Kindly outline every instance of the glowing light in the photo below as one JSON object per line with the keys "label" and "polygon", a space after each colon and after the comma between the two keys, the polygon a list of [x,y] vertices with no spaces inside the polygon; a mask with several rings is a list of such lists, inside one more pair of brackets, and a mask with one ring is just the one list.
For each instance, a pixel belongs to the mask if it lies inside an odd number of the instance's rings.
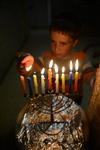
{"label": "glowing light", "polygon": [[25,68],[27,72],[31,70],[32,69],[32,65],[29,66]]}

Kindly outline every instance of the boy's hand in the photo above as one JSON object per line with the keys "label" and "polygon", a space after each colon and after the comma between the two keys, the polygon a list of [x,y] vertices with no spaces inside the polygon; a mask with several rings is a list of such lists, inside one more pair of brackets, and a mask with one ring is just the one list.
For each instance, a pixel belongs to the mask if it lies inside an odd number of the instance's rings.
{"label": "boy's hand", "polygon": [[30,54],[24,54],[26,55],[21,55],[23,56],[19,57],[17,66],[18,68],[18,70],[19,74],[24,75],[31,75],[33,71],[34,57]]}
{"label": "boy's hand", "polygon": [[94,73],[93,72],[89,72],[85,74],[84,73],[83,80],[85,82],[89,82],[92,77],[93,77]]}
{"label": "boy's hand", "polygon": [[25,67],[26,71],[30,71],[34,63],[34,57],[31,55],[26,56],[21,62],[21,66],[22,65]]}
{"label": "boy's hand", "polygon": [[93,80],[95,76],[95,72],[91,72],[93,71],[89,72],[85,74],[84,74],[83,78],[83,82],[87,83],[91,83],[90,84],[92,88],[94,84],[93,81]]}

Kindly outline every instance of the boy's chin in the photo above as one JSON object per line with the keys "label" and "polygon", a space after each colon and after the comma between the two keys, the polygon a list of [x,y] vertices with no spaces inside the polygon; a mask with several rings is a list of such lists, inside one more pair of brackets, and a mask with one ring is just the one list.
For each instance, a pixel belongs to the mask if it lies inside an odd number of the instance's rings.
{"label": "boy's chin", "polygon": [[56,58],[61,58],[65,57],[65,55],[57,54],[56,53]]}

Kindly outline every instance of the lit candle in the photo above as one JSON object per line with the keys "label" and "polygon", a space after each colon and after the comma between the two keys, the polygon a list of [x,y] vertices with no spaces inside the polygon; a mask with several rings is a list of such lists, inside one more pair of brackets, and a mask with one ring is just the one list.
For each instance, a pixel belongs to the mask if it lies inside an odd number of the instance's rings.
{"label": "lit candle", "polygon": [[59,93],[59,76],[58,71],[58,67],[55,63],[54,69],[55,67],[55,92],[58,93]]}
{"label": "lit candle", "polygon": [[25,80],[24,76],[20,75],[20,79],[22,87],[24,94],[25,98],[27,95],[25,82]]}
{"label": "lit candle", "polygon": [[63,65],[62,70],[62,77],[61,75],[62,81],[62,93],[65,93],[65,67]]}
{"label": "lit candle", "polygon": [[44,77],[45,68],[42,68],[41,73],[41,86],[42,94],[45,94],[45,75]]}
{"label": "lit candle", "polygon": [[52,83],[53,85],[52,80],[53,73],[52,72],[53,60],[51,60],[49,64],[48,75],[48,89],[51,90],[52,90],[53,86]]}
{"label": "lit candle", "polygon": [[38,92],[38,85],[37,76],[35,72],[33,75],[34,86],[35,90],[35,93],[37,96]]}
{"label": "lit candle", "polygon": [[32,65],[29,66],[25,68],[27,72],[31,70],[32,69]]}
{"label": "lit candle", "polygon": [[28,76],[27,78],[28,82],[29,88],[30,97],[33,97],[33,92],[32,81],[31,77]]}
{"label": "lit candle", "polygon": [[78,58],[75,63],[75,77],[74,88],[74,92],[77,92],[78,90],[78,71],[79,65]]}
{"label": "lit candle", "polygon": [[71,91],[72,85],[72,81],[73,73],[72,75],[73,65],[71,60],[70,63],[69,69],[70,67],[69,76],[69,93]]}

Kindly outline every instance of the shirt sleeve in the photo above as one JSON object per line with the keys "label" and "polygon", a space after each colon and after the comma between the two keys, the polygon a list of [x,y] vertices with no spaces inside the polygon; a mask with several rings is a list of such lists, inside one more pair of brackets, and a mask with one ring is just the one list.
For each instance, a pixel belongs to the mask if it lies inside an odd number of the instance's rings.
{"label": "shirt sleeve", "polygon": [[82,69],[82,73],[83,71],[82,75],[84,76],[85,74],[89,74],[90,72],[91,76],[88,81],[89,81],[91,87],[93,87],[95,79],[95,69],[92,64],[89,60],[88,57],[85,61],[84,59],[84,63]]}

